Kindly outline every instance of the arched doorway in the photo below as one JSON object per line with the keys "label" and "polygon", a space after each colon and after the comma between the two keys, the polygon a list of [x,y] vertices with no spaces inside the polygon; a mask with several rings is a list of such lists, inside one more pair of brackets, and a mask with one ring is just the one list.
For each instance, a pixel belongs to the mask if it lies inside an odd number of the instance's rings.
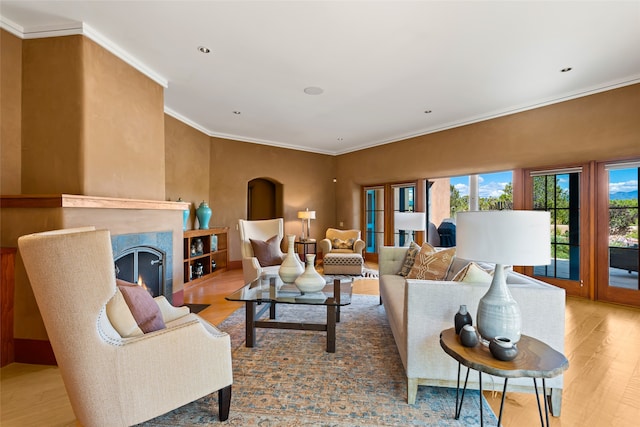
{"label": "arched doorway", "polygon": [[268,178],[256,178],[248,182],[247,195],[247,220],[257,220],[278,218],[283,216],[283,207],[282,184]]}

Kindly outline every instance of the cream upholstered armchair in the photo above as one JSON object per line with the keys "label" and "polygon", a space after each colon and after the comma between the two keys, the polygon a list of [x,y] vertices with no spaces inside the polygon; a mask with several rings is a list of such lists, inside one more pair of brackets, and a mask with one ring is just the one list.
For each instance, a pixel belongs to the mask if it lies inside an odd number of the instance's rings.
{"label": "cream upholstered armchair", "polygon": [[[241,249],[243,272],[244,280],[247,284],[260,277],[262,273],[277,273],[284,255],[281,250],[281,243],[284,236],[283,218],[275,218],[277,219],[259,220],[239,220],[239,228],[241,243]],[[265,251],[270,250],[272,257],[272,262],[268,262],[263,266],[260,262],[252,244],[250,240],[254,240],[254,245],[258,242],[267,242],[275,236],[275,239],[271,240],[270,249],[264,245]]]}
{"label": "cream upholstered armchair", "polygon": [[[189,311],[187,307],[177,308],[170,305],[164,297],[153,298],[147,293],[149,309],[157,303],[161,318],[155,317],[164,326],[155,332],[130,331],[133,336],[123,337],[117,329],[114,316],[120,315],[120,325],[135,317],[135,310],[126,312],[120,301],[124,292],[117,286],[109,231],[84,228],[33,234],[19,237],[18,246],[60,370],[72,407],[79,422],[85,426],[128,426],[151,419],[218,390],[219,417],[222,421],[228,418],[231,395],[232,373],[230,342],[229,336]],[[135,293],[142,287],[130,284]]]}
{"label": "cream upholstered armchair", "polygon": [[328,228],[324,239],[319,242],[319,247],[324,256],[330,253],[335,253],[358,254],[362,256],[365,248],[365,242],[361,238],[360,230],[353,229],[347,230],[341,230],[332,228]]}

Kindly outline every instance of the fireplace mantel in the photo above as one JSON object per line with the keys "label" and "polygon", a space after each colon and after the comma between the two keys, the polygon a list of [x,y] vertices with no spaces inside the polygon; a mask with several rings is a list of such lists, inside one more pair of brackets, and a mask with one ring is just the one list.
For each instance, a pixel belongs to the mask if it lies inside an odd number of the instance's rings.
{"label": "fireplace mantel", "polygon": [[107,197],[61,194],[54,194],[52,195],[6,195],[0,196],[0,207],[5,208],[55,208],[59,207],[80,208],[119,209],[171,210],[184,210],[189,209],[190,204],[185,202],[180,202],[134,199],[130,199]]}

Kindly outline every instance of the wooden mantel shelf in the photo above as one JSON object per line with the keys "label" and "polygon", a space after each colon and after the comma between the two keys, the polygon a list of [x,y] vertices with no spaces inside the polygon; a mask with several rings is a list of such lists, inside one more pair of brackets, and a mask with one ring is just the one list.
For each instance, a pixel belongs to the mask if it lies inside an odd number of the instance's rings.
{"label": "wooden mantel shelf", "polygon": [[0,208],[83,208],[116,209],[175,210],[183,211],[189,209],[190,204],[185,202],[178,202],[120,198],[76,195],[62,194],[56,194],[52,195],[4,195],[0,196]]}

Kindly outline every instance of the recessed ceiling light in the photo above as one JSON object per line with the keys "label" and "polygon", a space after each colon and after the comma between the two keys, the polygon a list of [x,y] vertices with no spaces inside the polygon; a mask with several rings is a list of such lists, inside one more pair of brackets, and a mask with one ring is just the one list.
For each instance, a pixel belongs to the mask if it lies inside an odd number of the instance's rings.
{"label": "recessed ceiling light", "polygon": [[241,114],[241,111],[236,110],[232,112],[234,113],[232,114],[239,115]]}
{"label": "recessed ceiling light", "polygon": [[202,46],[197,47],[198,51],[205,54],[210,53],[210,49],[206,47]]}
{"label": "recessed ceiling light", "polygon": [[424,112],[425,114],[429,114],[432,113],[432,110],[425,110]]}
{"label": "recessed ceiling light", "polygon": [[564,73],[568,72],[572,70],[572,67],[567,67],[560,70],[560,71]]}
{"label": "recessed ceiling light", "polygon": [[308,87],[304,89],[304,92],[309,95],[319,95],[323,93],[325,91],[321,88],[317,87]]}

